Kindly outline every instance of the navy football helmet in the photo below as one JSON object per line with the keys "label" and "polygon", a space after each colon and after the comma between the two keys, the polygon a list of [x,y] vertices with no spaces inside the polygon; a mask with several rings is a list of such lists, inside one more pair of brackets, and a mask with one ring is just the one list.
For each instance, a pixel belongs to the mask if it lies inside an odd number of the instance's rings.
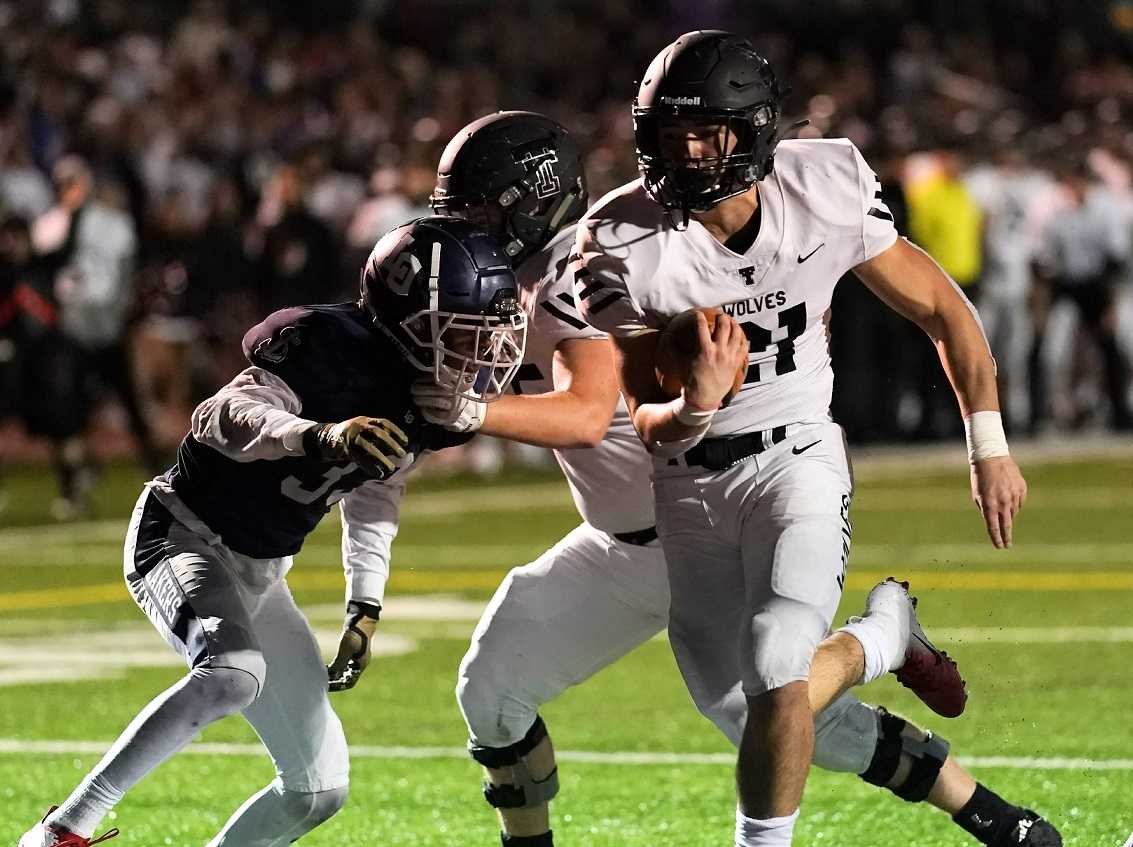
{"label": "navy football helmet", "polygon": [[524,111],[503,111],[482,117],[460,130],[447,145],[438,167],[436,186],[429,203],[437,214],[454,214],[474,221],[499,240],[515,266],[547,244],[561,228],[578,220],[587,208],[587,192],[581,152],[564,127],[542,114]]}
{"label": "navy football helmet", "polygon": [[[771,172],[775,147],[780,139],[779,124],[783,91],[769,65],[746,38],[726,32],[709,30],[686,33],[659,53],[647,68],[632,109],[638,162],[646,191],[656,202],[673,212],[704,212],[728,197],[738,195]],[[671,127],[681,130],[710,128],[715,131],[716,155],[692,158],[679,145],[668,149],[663,132]]]}
{"label": "navy football helmet", "polygon": [[368,313],[375,325],[398,348],[412,366],[431,375],[436,383],[453,391],[454,395],[485,401],[496,399],[506,390],[521,363],[525,347],[527,319],[519,305],[517,284],[509,262],[496,241],[466,220],[437,216],[421,218],[388,231],[377,243],[362,269],[360,306]]}

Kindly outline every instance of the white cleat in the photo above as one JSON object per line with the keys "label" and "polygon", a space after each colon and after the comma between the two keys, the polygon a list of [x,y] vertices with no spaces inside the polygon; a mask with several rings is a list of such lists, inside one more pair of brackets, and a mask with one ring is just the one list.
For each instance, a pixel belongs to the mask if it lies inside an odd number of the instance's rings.
{"label": "white cleat", "polygon": [[903,617],[902,633],[905,637],[906,650],[898,665],[891,669],[901,684],[908,688],[931,709],[942,717],[957,718],[965,709],[967,697],[966,684],[960,675],[955,661],[933,645],[924,631],[917,616],[917,598],[909,594],[909,583],[889,577],[872,590],[867,601],[867,613],[872,614],[875,602],[879,607],[888,606],[886,612],[903,605],[906,611]]}

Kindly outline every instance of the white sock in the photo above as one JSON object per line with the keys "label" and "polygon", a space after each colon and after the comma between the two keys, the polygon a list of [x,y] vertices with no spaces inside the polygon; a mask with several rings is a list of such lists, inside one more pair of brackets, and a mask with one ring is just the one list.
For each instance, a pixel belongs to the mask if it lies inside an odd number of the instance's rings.
{"label": "white sock", "polygon": [[747,817],[737,806],[736,816],[735,847],[788,847],[792,843],[793,829],[799,815],[798,808],[792,815],[761,820]]}
{"label": "white sock", "polygon": [[124,797],[124,792],[109,782],[104,774],[92,772],[85,777],[64,804],[47,816],[45,823],[58,826],[84,838],[91,838],[102,819]]}
{"label": "white sock", "polygon": [[861,683],[868,683],[900,668],[904,663],[909,631],[907,598],[893,591],[880,591],[880,586],[869,595],[865,615],[851,617],[846,625],[837,631],[850,634],[861,644],[864,656],[864,671]]}
{"label": "white sock", "polygon": [[208,668],[197,668],[151,701],[126,728],[100,761],[60,806],[46,818],[45,823],[59,826],[84,838],[90,838],[105,816],[140,779],[187,744],[208,724],[241,707],[235,695],[228,698],[223,676],[245,673],[222,668],[220,674]]}

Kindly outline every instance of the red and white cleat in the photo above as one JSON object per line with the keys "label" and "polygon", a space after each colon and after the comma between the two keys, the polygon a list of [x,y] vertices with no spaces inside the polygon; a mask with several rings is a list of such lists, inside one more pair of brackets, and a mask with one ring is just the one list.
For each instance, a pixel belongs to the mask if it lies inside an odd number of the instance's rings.
{"label": "red and white cleat", "polygon": [[115,827],[97,838],[85,838],[70,832],[58,826],[46,824],[46,819],[56,807],[52,807],[42,821],[22,836],[17,847],[88,847],[113,838],[119,834],[119,830]]}
{"label": "red and white cleat", "polygon": [[[909,635],[904,661],[901,667],[893,671],[901,684],[909,689],[934,712],[946,718],[955,718],[963,713],[968,698],[965,681],[961,678],[956,662],[945,652],[935,647],[928,638],[920,624],[916,613],[918,598],[910,596],[909,611]],[[910,583],[889,577],[886,583],[897,583],[907,594]]]}

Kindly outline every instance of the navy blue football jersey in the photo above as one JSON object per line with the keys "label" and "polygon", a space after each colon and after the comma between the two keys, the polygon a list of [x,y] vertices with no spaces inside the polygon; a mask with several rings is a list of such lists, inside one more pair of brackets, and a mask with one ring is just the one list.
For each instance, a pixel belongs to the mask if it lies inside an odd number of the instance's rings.
{"label": "navy blue football jersey", "polygon": [[[372,330],[368,317],[353,303],[288,308],[276,312],[246,333],[242,345],[249,362],[280,377],[302,401],[301,417],[323,423],[337,422],[362,415],[387,418],[400,427],[409,438],[408,451],[418,458],[423,452],[466,442],[472,435],[453,433],[425,421],[411,399],[410,386],[420,375],[382,335]],[[305,538],[336,501],[371,477],[351,462],[302,457],[237,462],[189,435],[180,443],[176,466],[166,475],[181,500],[234,551],[256,558],[273,558],[297,553]]]}

